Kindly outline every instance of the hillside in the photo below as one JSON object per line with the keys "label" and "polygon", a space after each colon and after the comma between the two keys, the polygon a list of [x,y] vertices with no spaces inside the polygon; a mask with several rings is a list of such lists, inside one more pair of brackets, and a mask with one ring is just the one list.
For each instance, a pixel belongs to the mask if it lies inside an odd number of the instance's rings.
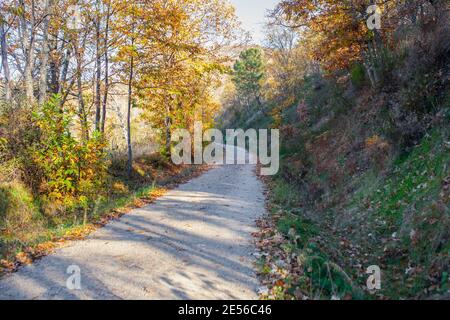
{"label": "hillside", "polygon": [[[239,84],[235,98],[225,100],[228,105],[224,115],[229,127],[281,129],[281,170],[275,177],[263,178],[267,185],[269,216],[259,221],[260,230],[257,237],[260,276],[266,289],[262,289],[262,297],[272,299],[435,299],[449,298],[450,236],[450,47],[448,10],[439,15],[431,9],[420,21],[399,22],[399,15],[413,12],[414,7],[396,7],[397,13],[383,18],[391,23],[392,29],[376,30],[365,35],[371,39],[361,51],[347,52],[349,42],[361,43],[356,34],[339,35],[317,25],[317,18],[328,24],[334,20],[318,9],[316,21],[300,9],[300,1],[282,2],[280,10],[289,14],[290,19],[274,15],[275,21],[282,20],[284,25],[301,21],[308,27],[301,32],[294,27],[272,27],[268,35],[270,47],[248,58],[248,54],[241,54],[231,81]],[[256,91],[262,104],[252,98],[248,104],[242,97],[256,96],[250,85],[239,90],[249,76],[264,73]],[[373,266],[381,271],[381,290],[369,290],[367,283]],[[239,75],[241,64],[246,66],[247,78]],[[336,30],[347,30],[348,25],[333,25]]]}
{"label": "hillside", "polygon": [[[350,80],[339,84],[334,80],[317,74],[305,76],[301,88],[297,93],[297,103],[283,110],[279,118],[277,107],[251,117],[251,122],[236,124],[252,128],[277,127],[277,122],[281,124],[281,168],[278,176],[264,179],[269,189],[268,207],[273,215],[260,222],[261,229],[259,243],[263,255],[259,262],[263,282],[269,286],[268,298],[363,298],[392,299],[449,297],[450,235],[450,85],[449,59],[447,55],[441,68],[432,74],[439,85],[436,96],[420,96],[414,89],[407,98],[399,87],[386,85],[374,91],[366,82],[356,89]],[[417,113],[398,115],[398,98],[416,100],[418,110],[422,98],[432,100],[418,118]],[[382,289],[373,294],[368,293],[366,269],[374,264],[382,269]]]}
{"label": "hillside", "polygon": [[[300,288],[316,297],[391,298],[425,298],[448,294],[449,283],[450,241],[449,191],[450,177],[450,131],[448,125],[450,118],[450,103],[448,99],[441,102],[440,111],[432,117],[430,126],[412,146],[403,149],[395,135],[389,136],[391,128],[385,121],[389,106],[380,104],[380,97],[368,99],[359,97],[342,105],[336,105],[336,99],[326,101],[323,106],[328,113],[311,117],[308,124],[302,124],[296,117],[296,106],[284,111],[282,133],[282,169],[276,177],[266,180],[270,191],[268,205],[273,215],[269,218],[285,238],[268,251],[270,259],[261,261],[261,271],[268,282],[273,285],[272,264],[279,259],[284,260],[292,254],[303,259],[299,265],[295,259],[289,273],[277,272],[275,278],[282,281],[280,287],[274,286],[269,296],[283,298],[294,294],[290,290],[300,284]],[[382,270],[382,290],[374,296],[366,295],[364,288],[367,280],[366,267],[377,264]],[[325,84],[320,90],[313,90],[311,98],[323,97],[328,89]],[[327,268],[328,263],[336,264],[340,268],[331,272]],[[263,239],[271,238],[273,230],[262,234]],[[364,89],[356,95],[368,96]],[[258,122],[267,122],[267,117],[261,117]],[[380,122],[387,126],[380,130]]]}

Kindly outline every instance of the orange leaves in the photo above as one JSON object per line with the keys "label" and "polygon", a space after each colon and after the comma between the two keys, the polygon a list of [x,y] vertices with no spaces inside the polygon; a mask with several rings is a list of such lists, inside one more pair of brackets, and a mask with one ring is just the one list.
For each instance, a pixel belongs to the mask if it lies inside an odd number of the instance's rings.
{"label": "orange leaves", "polygon": [[[143,117],[157,127],[164,127],[166,119],[170,118],[172,127],[189,128],[201,108],[203,122],[213,122],[219,105],[215,102],[213,94],[219,73],[223,72],[225,68],[223,64],[226,55],[217,41],[225,41],[234,34],[235,16],[231,6],[223,0],[174,0],[170,1],[158,0],[144,3],[116,0],[113,5],[117,10],[117,19],[113,21],[114,38],[120,39],[115,60],[120,69],[120,73],[124,78],[129,68],[130,54],[134,56],[135,74],[133,85],[136,102],[144,111]],[[165,138],[162,134],[161,139]]]}
{"label": "orange leaves", "polygon": [[72,240],[79,240],[84,238],[96,229],[93,225],[85,225],[83,226],[79,226],[75,228],[70,229],[63,237],[64,242],[65,241]]}
{"label": "orange leaves", "polygon": [[149,194],[149,196],[151,199],[155,199],[162,196],[168,192],[168,190],[163,188],[155,188],[157,189],[152,189]]}
{"label": "orange leaves", "polygon": [[293,25],[306,27],[306,33],[307,37],[314,45],[310,48],[314,59],[321,62],[323,67],[329,71],[333,71],[349,67],[352,63],[360,59],[361,51],[365,46],[368,30],[365,26],[364,13],[366,8],[364,3],[355,3],[351,8],[344,1],[328,0],[315,1],[305,0],[292,0],[282,2],[278,9],[285,14],[288,21]]}
{"label": "orange leaves", "polygon": [[10,259],[4,259],[0,260],[0,274],[2,271],[11,272],[16,270],[19,266],[24,265],[28,265],[32,263],[36,259],[49,254],[59,245],[53,242],[44,242],[46,243],[39,244],[34,247],[26,247],[23,251],[18,253]]}
{"label": "orange leaves", "polygon": [[28,254],[24,252],[21,252],[16,255],[16,260],[22,265],[27,265],[32,263],[32,260]]}
{"label": "orange leaves", "polygon": [[15,264],[12,262],[5,259],[1,259],[3,260],[0,260],[0,271],[2,271],[1,269],[9,270],[10,271],[15,269]]}

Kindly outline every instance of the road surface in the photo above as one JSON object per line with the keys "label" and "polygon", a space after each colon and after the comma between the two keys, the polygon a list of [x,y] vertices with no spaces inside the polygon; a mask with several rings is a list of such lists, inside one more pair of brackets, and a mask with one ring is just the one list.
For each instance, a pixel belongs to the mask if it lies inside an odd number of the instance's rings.
{"label": "road surface", "polygon": [[[262,183],[255,176],[255,167],[251,165],[237,166],[216,166],[201,176],[171,191],[151,205],[141,209],[137,209],[91,234],[85,241],[73,241],[69,246],[59,249],[53,254],[0,279],[0,299],[256,299],[258,283],[253,266],[252,255],[254,251],[251,234],[255,229],[255,220],[264,213],[264,200]],[[67,288],[67,281],[70,276],[69,283],[76,286],[76,279],[66,272],[70,266],[80,271],[80,290]]]}

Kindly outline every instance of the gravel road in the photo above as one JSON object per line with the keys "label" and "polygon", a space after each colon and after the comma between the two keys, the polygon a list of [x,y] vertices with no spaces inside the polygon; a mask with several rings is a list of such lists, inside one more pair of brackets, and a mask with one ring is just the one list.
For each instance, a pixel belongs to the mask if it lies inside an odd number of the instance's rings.
{"label": "gravel road", "polygon": [[[201,176],[171,191],[147,207],[135,210],[92,234],[86,240],[72,242],[69,246],[59,249],[53,254],[0,279],[0,299],[213,299],[256,299],[258,283],[252,264],[253,249],[251,234],[255,229],[255,220],[264,213],[264,198],[262,185],[255,175],[255,167],[250,165],[240,166],[217,166]],[[66,272],[70,266],[78,266],[80,271],[81,289],[68,290],[66,283],[70,275]]]}

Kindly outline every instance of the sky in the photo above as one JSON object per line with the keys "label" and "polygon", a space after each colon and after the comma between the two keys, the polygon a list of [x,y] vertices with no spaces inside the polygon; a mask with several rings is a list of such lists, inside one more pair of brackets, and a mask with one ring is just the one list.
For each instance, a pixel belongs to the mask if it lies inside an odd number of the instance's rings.
{"label": "sky", "polygon": [[267,11],[273,9],[280,0],[229,0],[236,8],[237,15],[243,24],[243,28],[251,32],[254,42],[260,44],[264,39],[263,27],[264,27],[265,18]]}

